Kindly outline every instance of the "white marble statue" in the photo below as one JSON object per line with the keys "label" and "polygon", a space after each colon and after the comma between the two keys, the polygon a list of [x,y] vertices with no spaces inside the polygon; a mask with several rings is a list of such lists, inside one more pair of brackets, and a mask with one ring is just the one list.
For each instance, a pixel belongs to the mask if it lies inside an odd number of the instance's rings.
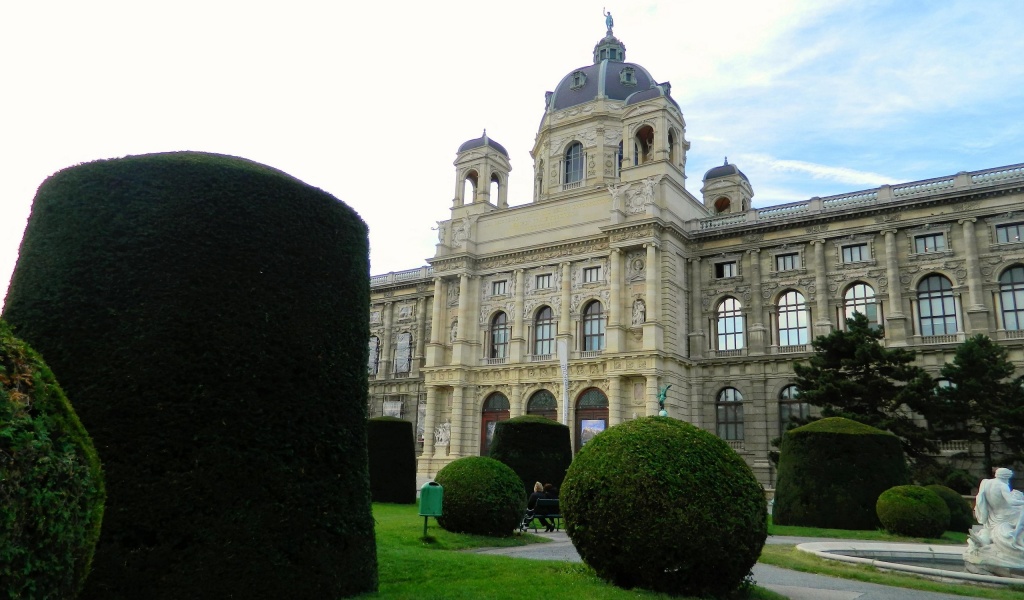
{"label": "white marble statue", "polygon": [[973,526],[968,542],[968,548],[964,556],[969,571],[994,573],[1000,575],[1024,575],[1024,492],[1011,489],[1010,483],[1013,473],[1010,469],[998,468],[993,479],[982,480],[976,499],[975,516],[980,525]]}
{"label": "white marble statue", "polygon": [[451,430],[450,432],[451,423],[447,421],[437,426],[434,433],[435,441],[435,446],[448,446],[450,442],[450,438]]}

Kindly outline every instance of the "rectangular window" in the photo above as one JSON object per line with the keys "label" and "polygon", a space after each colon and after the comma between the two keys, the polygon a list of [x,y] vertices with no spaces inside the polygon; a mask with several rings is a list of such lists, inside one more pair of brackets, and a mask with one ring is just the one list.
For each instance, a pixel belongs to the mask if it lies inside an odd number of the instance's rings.
{"label": "rectangular window", "polygon": [[868,248],[866,243],[847,246],[842,246],[842,263],[850,263],[866,261],[868,258]]}
{"label": "rectangular window", "polygon": [[492,282],[492,296],[505,295],[506,293],[507,283],[506,279],[501,281],[496,281]]}
{"label": "rectangular window", "polygon": [[914,236],[914,243],[915,253],[924,253],[941,251],[946,249],[945,237],[943,233],[929,234]]}
{"label": "rectangular window", "polygon": [[737,265],[735,261],[730,262],[715,263],[715,278],[729,278],[737,276]]}
{"label": "rectangular window", "polygon": [[588,267],[583,269],[583,279],[584,283],[596,282],[600,281],[600,275],[601,267]]}
{"label": "rectangular window", "polygon": [[799,269],[799,253],[790,253],[788,254],[784,254],[776,255],[775,259],[776,265],[776,271],[785,271]]}
{"label": "rectangular window", "polygon": [[996,226],[997,243],[1009,243],[1020,242],[1022,238],[1021,237],[1024,232],[1024,223],[1016,223],[1012,224],[1000,225]]}
{"label": "rectangular window", "polygon": [[536,275],[536,289],[547,289],[552,287],[552,274],[545,274],[543,275]]}

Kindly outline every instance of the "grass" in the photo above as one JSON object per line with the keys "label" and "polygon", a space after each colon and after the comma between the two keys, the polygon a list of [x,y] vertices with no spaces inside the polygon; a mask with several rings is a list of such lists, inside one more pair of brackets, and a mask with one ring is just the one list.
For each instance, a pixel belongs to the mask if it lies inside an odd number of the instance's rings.
{"label": "grass", "polygon": [[807,537],[819,537],[873,541],[912,543],[950,544],[966,544],[967,537],[966,533],[946,531],[941,538],[912,538],[895,535],[880,529],[876,530],[851,530],[818,528],[810,527],[775,525],[769,515],[768,520],[768,535]]}
{"label": "grass", "polygon": [[[363,595],[359,598],[416,599],[471,599],[516,600],[562,598],[584,598],[602,600],[637,599],[666,599],[674,597],[640,590],[623,590],[601,580],[585,564],[554,561],[543,561],[467,553],[454,551],[484,547],[517,546],[547,541],[539,536],[528,534],[506,538],[498,538],[450,533],[438,527],[434,519],[429,520],[427,533],[429,541],[423,541],[423,518],[418,516],[416,505],[373,504],[379,567],[379,593]],[[753,600],[783,600],[782,596],[755,586],[749,598]]]}

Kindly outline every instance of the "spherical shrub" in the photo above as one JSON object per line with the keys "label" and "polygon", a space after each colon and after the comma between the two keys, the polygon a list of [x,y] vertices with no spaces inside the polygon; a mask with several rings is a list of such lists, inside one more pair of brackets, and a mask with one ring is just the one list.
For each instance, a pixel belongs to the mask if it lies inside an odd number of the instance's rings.
{"label": "spherical shrub", "polygon": [[566,425],[539,416],[522,416],[497,423],[490,451],[490,457],[500,461],[512,468],[522,481],[527,494],[532,493],[535,482],[549,483],[560,489],[568,467],[572,461],[572,452],[569,429]]}
{"label": "spherical shrub", "polygon": [[874,506],[879,495],[891,487],[909,483],[909,475],[899,438],[892,434],[849,419],[831,416],[785,432],[781,445],[773,517],[775,524],[858,530],[875,530],[880,525]]}
{"label": "spherical shrub", "polygon": [[434,480],[443,487],[442,514],[437,520],[440,526],[449,531],[499,537],[511,536],[525,514],[526,498],[520,480],[513,470],[501,462],[490,458],[470,456],[457,459],[440,470]]}
{"label": "spherical shrub", "polygon": [[370,488],[373,501],[381,502],[412,504],[416,502],[416,468],[415,445],[412,423],[395,417],[376,417],[368,421],[367,436],[370,482]]}
{"label": "spherical shrub", "polygon": [[747,464],[717,436],[684,422],[666,417],[648,417],[620,424],[593,438],[578,452],[563,483],[560,498],[568,534],[584,561],[605,579],[623,588],[639,587],[672,594],[689,595],[723,595],[740,586],[758,558],[767,535],[765,494]]}
{"label": "spherical shrub", "polygon": [[934,484],[932,485],[924,486],[935,493],[945,502],[950,513],[949,527],[946,530],[967,533],[975,523],[972,507],[968,501],[960,494],[948,487],[940,485]]}
{"label": "spherical shrub", "polygon": [[0,320],[0,508],[0,598],[73,598],[78,594],[88,574],[100,531],[105,496],[101,467],[93,444],[52,374],[38,354],[12,335],[7,324]]}
{"label": "spherical shrub", "polygon": [[934,492],[923,487],[914,485],[905,485],[891,488],[882,493],[877,500],[876,509],[879,519],[886,531],[902,536],[937,538],[942,536],[949,524],[950,514],[945,502]]}
{"label": "spherical shrub", "polygon": [[367,226],[352,209],[330,195],[277,170],[241,158],[182,151],[98,161],[65,169],[46,180],[36,194],[3,314],[19,336],[45,356],[94,441],[103,462],[108,496],[103,528],[82,598],[107,600],[205,598],[339,598],[377,589],[376,551],[368,479],[366,442],[369,281]]}

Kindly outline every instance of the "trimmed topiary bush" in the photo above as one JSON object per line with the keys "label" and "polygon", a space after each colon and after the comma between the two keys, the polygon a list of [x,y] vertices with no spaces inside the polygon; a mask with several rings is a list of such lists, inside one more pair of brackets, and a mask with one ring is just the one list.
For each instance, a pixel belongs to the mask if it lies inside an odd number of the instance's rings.
{"label": "trimmed topiary bush", "polygon": [[369,285],[367,228],[356,213],[332,196],[269,167],[234,157],[184,152],[93,162],[64,170],[46,180],[37,192],[4,312],[15,331],[43,354],[66,390],[104,463],[108,497],[104,526],[83,596],[102,600],[209,598],[336,598],[376,590],[377,576],[366,450]]}
{"label": "trimmed topiary bush", "polygon": [[938,494],[924,487],[913,485],[904,485],[891,488],[882,493],[877,500],[876,509],[879,519],[886,531],[899,535],[914,537],[940,538],[948,527],[950,520],[950,513],[946,504]]}
{"label": "trimmed topiary bush", "polygon": [[925,488],[935,493],[945,502],[950,514],[949,524],[946,530],[967,533],[975,523],[972,507],[968,501],[960,494],[948,487],[940,485],[934,484],[925,486]]}
{"label": "trimmed topiary bush", "polygon": [[367,439],[371,496],[374,502],[383,502],[411,504],[416,502],[416,469],[415,442],[412,423],[395,417],[378,417],[368,420]]}
{"label": "trimmed topiary bush", "polygon": [[438,524],[448,531],[499,537],[511,536],[525,513],[526,499],[519,479],[511,468],[496,460],[486,457],[468,456],[451,462],[437,473],[435,481],[443,487],[442,516],[437,518]]}
{"label": "trimmed topiary bush", "polygon": [[584,561],[605,579],[623,588],[639,587],[671,594],[700,596],[725,594],[743,585],[761,551],[767,535],[765,494],[747,464],[721,439],[690,424],[667,417],[648,417],[617,425],[594,437],[577,454],[562,485],[560,504],[568,534]]}
{"label": "trimmed topiary bush", "polygon": [[550,483],[557,488],[561,487],[566,471],[572,461],[572,451],[569,428],[562,424],[543,417],[531,416],[523,416],[499,422],[496,426],[490,450],[490,457],[500,461],[514,470],[522,482],[527,495],[532,493],[535,482]]}
{"label": "trimmed topiary bush", "polygon": [[890,433],[842,417],[830,417],[785,432],[781,446],[773,514],[775,524],[858,530],[874,530],[880,526],[874,505],[882,492],[894,486],[909,483],[909,475],[899,438]]}
{"label": "trimmed topiary bush", "polygon": [[0,321],[0,598],[75,598],[86,579],[99,535],[104,505],[104,486],[100,463],[92,442],[42,358],[14,336],[5,322]]}

